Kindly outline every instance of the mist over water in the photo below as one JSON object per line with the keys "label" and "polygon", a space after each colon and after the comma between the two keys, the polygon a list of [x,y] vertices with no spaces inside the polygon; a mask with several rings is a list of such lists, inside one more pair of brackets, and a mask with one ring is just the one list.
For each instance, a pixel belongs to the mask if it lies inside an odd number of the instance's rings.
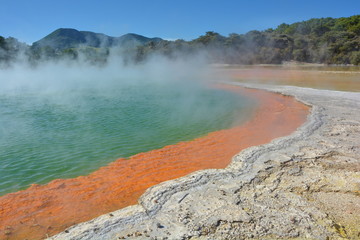
{"label": "mist over water", "polygon": [[20,64],[9,69],[1,69],[0,82],[0,195],[26,188],[33,183],[46,183],[57,178],[68,178],[87,174],[119,158],[128,157],[137,153],[159,148],[182,141],[190,140],[216,130],[231,127],[233,123],[241,118],[245,121],[254,105],[252,101],[236,94],[208,87],[206,83],[211,77],[211,72],[197,59],[192,62],[170,62],[160,58],[156,58],[144,64],[124,67],[120,60],[114,59],[105,66],[100,67],[79,63],[58,62],[54,63],[45,63],[34,68]]}

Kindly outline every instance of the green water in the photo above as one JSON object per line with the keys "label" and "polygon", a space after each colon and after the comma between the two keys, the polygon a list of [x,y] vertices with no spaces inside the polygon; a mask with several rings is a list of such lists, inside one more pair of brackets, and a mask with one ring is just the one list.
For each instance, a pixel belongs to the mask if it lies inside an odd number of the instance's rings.
{"label": "green water", "polygon": [[230,127],[239,117],[246,121],[255,103],[243,96],[226,91],[174,83],[169,84],[140,82],[136,84],[115,84],[110,87],[71,88],[41,89],[19,89],[0,92],[0,195],[26,188],[33,183],[43,184],[57,178],[69,178],[87,174],[121,157],[128,157],[137,153],[159,148],[171,144],[196,138],[212,131]]}

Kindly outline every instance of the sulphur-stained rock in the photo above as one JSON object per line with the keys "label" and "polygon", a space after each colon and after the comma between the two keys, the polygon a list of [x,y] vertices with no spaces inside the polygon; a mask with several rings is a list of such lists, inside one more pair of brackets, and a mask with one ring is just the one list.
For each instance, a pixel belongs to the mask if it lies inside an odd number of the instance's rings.
{"label": "sulphur-stained rock", "polygon": [[50,239],[293,239],[360,239],[360,99],[360,93],[348,93],[292,87],[280,87],[256,85],[247,85],[247,87],[255,87],[294,96],[301,101],[313,107],[306,123],[295,132],[289,136],[273,140],[271,143],[247,149],[235,156],[231,164],[226,169],[199,171],[182,178],[160,184],[149,189],[141,198],[138,205],[114,212],[112,217],[107,214],[91,221],[73,227]]}

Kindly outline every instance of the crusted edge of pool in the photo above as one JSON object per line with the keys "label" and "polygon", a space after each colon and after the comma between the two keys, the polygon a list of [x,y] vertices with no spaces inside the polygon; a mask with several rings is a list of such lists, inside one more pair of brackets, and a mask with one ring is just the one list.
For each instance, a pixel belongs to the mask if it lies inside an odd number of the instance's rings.
{"label": "crusted edge of pool", "polygon": [[[301,237],[321,239],[334,238],[353,238],[360,230],[347,219],[343,224],[341,217],[321,205],[328,193],[341,194],[344,186],[327,185],[321,182],[339,174],[354,188],[348,189],[342,194],[352,193],[342,198],[360,204],[360,196],[355,194],[360,188],[360,182],[357,186],[357,173],[330,168],[318,168],[326,161],[333,158],[341,164],[342,159],[347,157],[355,167],[360,166],[360,151],[356,146],[360,146],[360,93],[324,90],[287,86],[276,86],[234,83],[229,84],[265,90],[295,97],[299,101],[312,107],[305,123],[289,136],[278,138],[267,144],[251,147],[234,156],[230,165],[224,169],[214,170],[201,170],[180,178],[164,182],[148,189],[141,197],[136,205],[106,214],[87,222],[78,224],[48,239],[122,239],[126,238],[191,239],[196,238],[205,239],[274,238],[292,238]],[[290,182],[298,177],[300,182]],[[322,188],[330,188],[322,194]],[[312,181],[318,176],[320,176],[317,182]]]}

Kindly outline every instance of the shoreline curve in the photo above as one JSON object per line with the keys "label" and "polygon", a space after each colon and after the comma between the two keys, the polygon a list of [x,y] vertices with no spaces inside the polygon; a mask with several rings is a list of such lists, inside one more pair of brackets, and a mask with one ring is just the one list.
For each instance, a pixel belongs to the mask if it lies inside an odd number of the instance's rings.
{"label": "shoreline curve", "polygon": [[[142,188],[134,189],[130,180],[128,186],[132,188],[130,192],[118,183],[114,183],[125,179],[114,178],[134,170],[138,165],[127,162],[124,167],[124,160],[120,159],[87,176],[63,180],[55,180],[45,185],[35,185],[26,190],[10,194],[0,197],[2,222],[4,227],[0,230],[7,239],[14,239],[30,237],[35,238],[43,238],[61,231],[72,225],[89,220],[102,214],[134,204],[146,189],[161,182],[181,177],[201,169],[225,168],[230,162],[232,157],[240,151],[250,146],[262,144],[269,142],[275,138],[288,135],[303,123],[307,115],[307,107],[298,102],[294,99],[276,94],[255,90],[224,86],[222,87],[232,91],[240,91],[244,94],[257,97],[262,102],[259,110],[251,120],[244,124],[230,129],[213,132],[204,137],[187,142],[183,142],[145,153],[137,154],[129,159],[136,160],[146,159],[151,164],[157,163],[156,171],[160,167],[165,173],[173,172],[170,178],[158,178],[153,171],[147,175],[153,176],[152,182],[145,178],[140,184]],[[189,166],[185,172],[181,166],[174,168],[175,163],[184,158],[189,159],[184,164]],[[119,204],[119,198],[123,198],[119,193],[131,195],[128,199]],[[168,161],[168,166],[164,167],[158,160],[159,156]],[[151,212],[142,199],[146,194],[139,199],[140,204]],[[196,160],[198,161],[196,167],[188,165]],[[269,127],[268,122],[272,122],[271,131],[266,132]],[[217,151],[206,151],[212,149],[217,144]],[[246,142],[241,144],[235,144],[241,140]],[[180,148],[183,155],[177,155]],[[156,198],[150,201],[154,201],[160,204]],[[211,159],[211,164],[205,161]],[[114,188],[119,191],[114,194]],[[207,170],[216,172],[220,170]],[[193,145],[198,145],[197,150]],[[168,160],[173,157],[173,162]],[[149,160],[149,156],[155,156]],[[291,124],[287,124],[290,120]]]}
{"label": "shoreline curve", "polygon": [[306,123],[286,137],[278,138],[266,144],[248,148],[236,155],[230,165],[224,169],[199,171],[178,179],[162,183],[147,190],[136,205],[103,215],[98,218],[72,227],[50,239],[223,239],[358,239],[360,235],[360,153],[360,93],[323,90],[297,87],[254,84],[238,84],[244,87],[260,89],[291,96],[312,107]]}

